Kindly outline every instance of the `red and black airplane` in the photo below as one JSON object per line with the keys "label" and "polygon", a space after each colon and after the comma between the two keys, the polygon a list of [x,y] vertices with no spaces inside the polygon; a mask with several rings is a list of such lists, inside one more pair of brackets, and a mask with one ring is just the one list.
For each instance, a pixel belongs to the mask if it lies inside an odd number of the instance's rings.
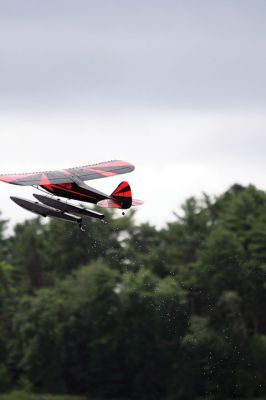
{"label": "red and black airplane", "polygon": [[26,186],[31,186],[51,193],[53,196],[47,196],[34,194],[34,196],[39,202],[11,196],[11,199],[20,206],[38,215],[58,218],[82,224],[82,216],[104,219],[104,215],[91,210],[73,205],[54,198],[54,196],[81,201],[96,204],[101,207],[117,208],[123,210],[128,209],[132,206],[142,205],[143,201],[132,199],[132,194],[130,186],[126,181],[121,182],[111,195],[103,193],[85,184],[84,181],[114,176],[131,172],[135,168],[132,164],[119,160],[106,162],[74,168],[65,169],[53,171],[48,171],[33,173],[24,173],[12,175],[0,175],[0,181],[12,184]]}

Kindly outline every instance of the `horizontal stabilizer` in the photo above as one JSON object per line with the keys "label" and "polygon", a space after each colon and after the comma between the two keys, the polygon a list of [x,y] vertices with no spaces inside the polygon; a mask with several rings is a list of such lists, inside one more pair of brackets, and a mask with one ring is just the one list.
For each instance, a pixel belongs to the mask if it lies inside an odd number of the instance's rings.
{"label": "horizontal stabilizer", "polygon": [[143,205],[144,204],[143,200],[133,199],[132,200],[132,206],[136,206]]}
{"label": "horizontal stabilizer", "polygon": [[[111,200],[106,199],[108,200],[103,200],[97,203],[97,205],[103,208],[121,208],[118,204]],[[143,204],[143,202],[142,200],[132,199],[132,206],[138,206]]]}

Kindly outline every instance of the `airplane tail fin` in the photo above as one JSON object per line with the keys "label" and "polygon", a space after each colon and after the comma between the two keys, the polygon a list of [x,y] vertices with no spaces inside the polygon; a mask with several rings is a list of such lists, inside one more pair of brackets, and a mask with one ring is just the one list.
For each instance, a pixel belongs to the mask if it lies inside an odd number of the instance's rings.
{"label": "airplane tail fin", "polygon": [[105,208],[112,208],[127,209],[131,207],[132,206],[136,206],[142,204],[143,202],[139,200],[132,199],[132,193],[131,188],[128,182],[124,181],[123,180],[118,186],[111,194],[109,199],[103,200],[97,203],[100,207]]}
{"label": "airplane tail fin", "polygon": [[112,193],[111,196],[114,200],[120,207],[118,208],[126,209],[130,208],[132,204],[132,193],[131,188],[128,182],[126,181],[122,181],[118,186]]}

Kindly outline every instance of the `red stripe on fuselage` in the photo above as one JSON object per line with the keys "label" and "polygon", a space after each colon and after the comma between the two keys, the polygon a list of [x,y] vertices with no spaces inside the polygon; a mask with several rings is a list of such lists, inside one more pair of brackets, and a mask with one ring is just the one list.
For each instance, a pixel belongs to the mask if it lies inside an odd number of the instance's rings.
{"label": "red stripe on fuselage", "polygon": [[[43,185],[44,187],[47,186],[47,188],[48,192],[50,188],[50,190],[53,190],[53,188],[62,190],[68,193],[73,193],[73,194],[87,198],[96,199],[97,201],[97,197],[86,194],[81,193],[77,191],[71,190],[67,188],[64,185],[66,184],[60,185],[61,184],[55,185],[52,184],[52,185]],[[49,188],[48,190],[48,186]]]}

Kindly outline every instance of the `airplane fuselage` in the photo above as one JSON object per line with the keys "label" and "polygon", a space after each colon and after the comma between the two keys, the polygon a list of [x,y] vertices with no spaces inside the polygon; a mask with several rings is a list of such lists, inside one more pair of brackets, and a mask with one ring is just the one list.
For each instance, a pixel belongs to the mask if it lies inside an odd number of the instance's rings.
{"label": "airplane fuselage", "polygon": [[80,183],[72,183],[56,184],[42,185],[41,187],[50,193],[56,196],[63,197],[70,199],[96,204],[100,201],[109,198],[109,196],[97,190],[92,188],[82,182]]}

